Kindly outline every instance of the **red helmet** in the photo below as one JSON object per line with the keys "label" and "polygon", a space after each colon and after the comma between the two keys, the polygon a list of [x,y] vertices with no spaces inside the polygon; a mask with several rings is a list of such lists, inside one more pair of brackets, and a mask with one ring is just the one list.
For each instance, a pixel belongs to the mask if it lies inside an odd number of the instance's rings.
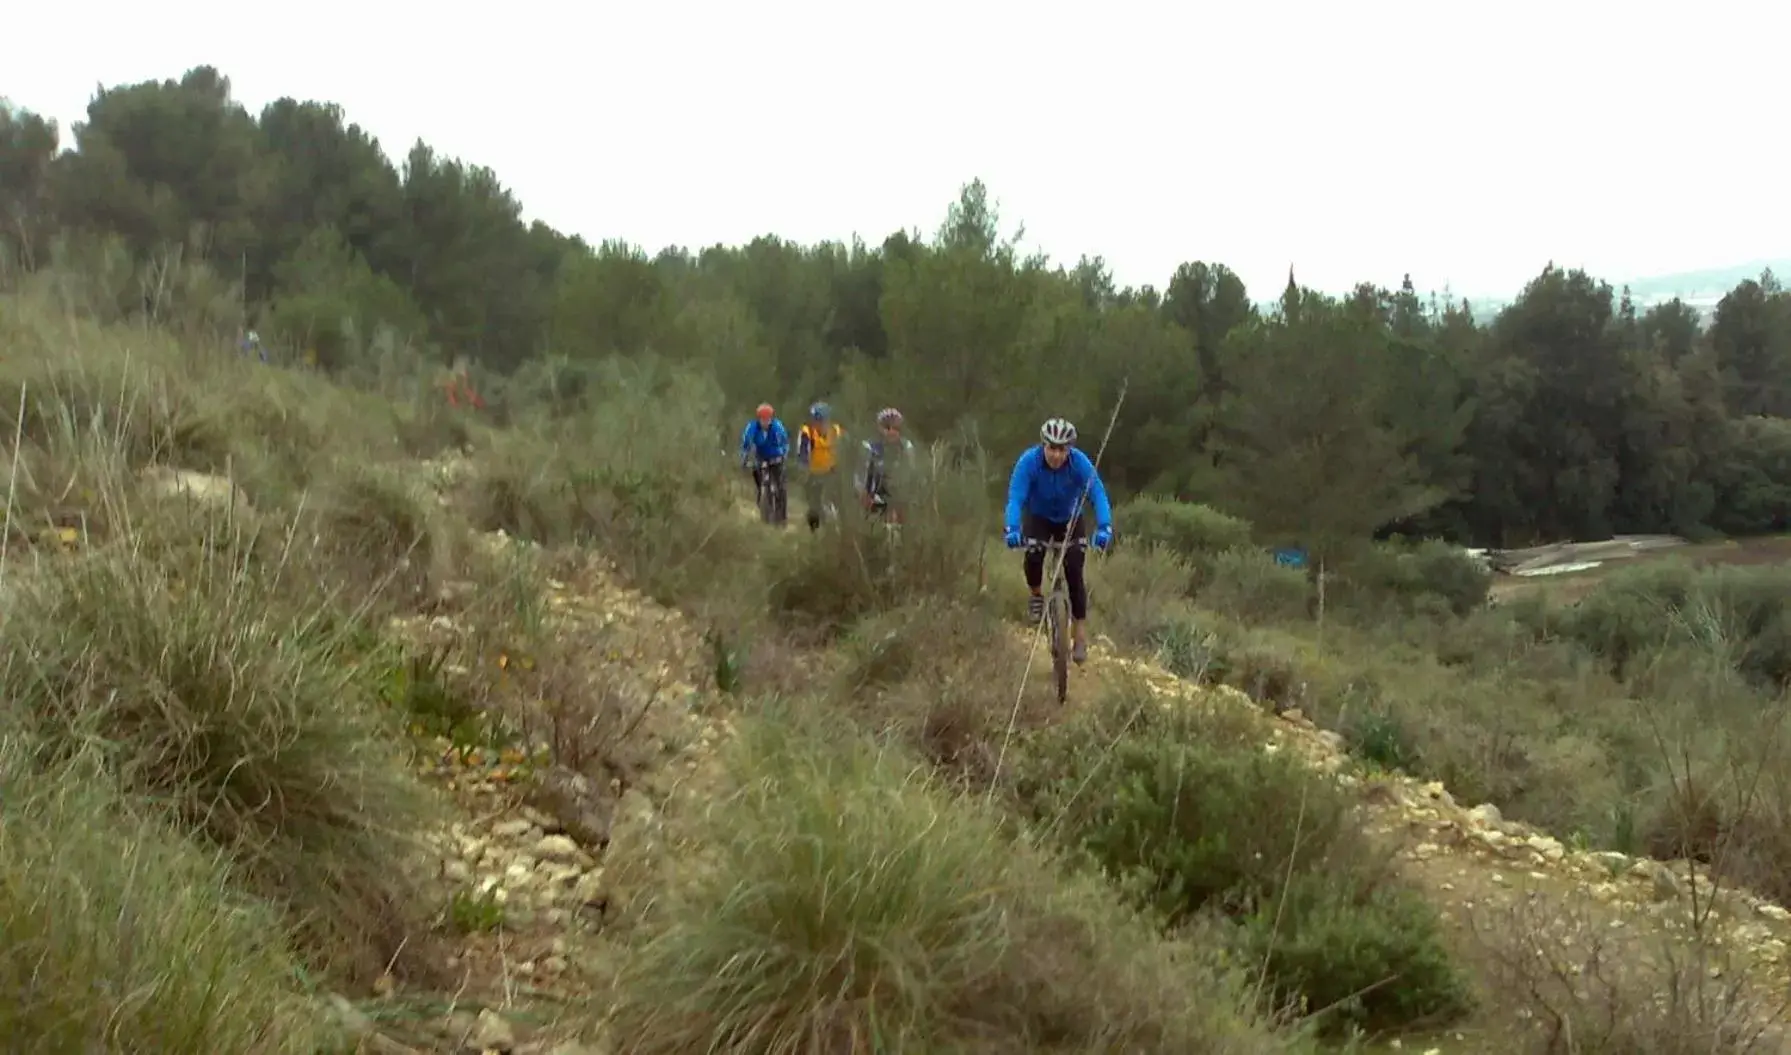
{"label": "red helmet", "polygon": [[774,413],[773,407],[768,403],[762,403],[757,407],[756,414],[757,418],[763,422],[767,422],[773,417]]}

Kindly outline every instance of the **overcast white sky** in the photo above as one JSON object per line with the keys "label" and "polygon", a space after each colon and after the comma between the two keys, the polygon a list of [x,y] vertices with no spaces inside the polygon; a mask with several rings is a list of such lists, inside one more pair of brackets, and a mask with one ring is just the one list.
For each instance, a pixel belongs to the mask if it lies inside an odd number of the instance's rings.
{"label": "overcast white sky", "polygon": [[899,227],[933,232],[963,183],[980,176],[1030,244],[1069,264],[1081,253],[1104,255],[1122,284],[1163,284],[1181,260],[1222,260],[1264,297],[1279,288],[1291,263],[1304,284],[1340,290],[1363,278],[1391,285],[1409,270],[1422,290],[1450,284],[1458,295],[1510,295],[1551,258],[1612,280],[1791,255],[1784,45],[1791,37],[1791,4],[1768,0],[1653,5],[1585,0],[1377,2],[887,0],[880,4],[832,0],[432,3],[326,0],[302,5],[180,0],[108,3],[33,3],[10,12],[0,94],[63,123],[80,120],[95,86],[175,77],[198,63],[220,67],[251,112],[281,95],[336,101],[399,159],[418,136],[445,153],[493,167],[534,217],[593,241],[615,236],[648,246],[736,243],[767,232],[807,242],[860,234],[873,243]]}

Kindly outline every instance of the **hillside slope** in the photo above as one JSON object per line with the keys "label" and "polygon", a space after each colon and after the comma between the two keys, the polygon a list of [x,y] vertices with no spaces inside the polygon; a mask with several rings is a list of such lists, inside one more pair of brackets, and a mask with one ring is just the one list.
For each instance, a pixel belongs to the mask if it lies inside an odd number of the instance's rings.
{"label": "hillside slope", "polygon": [[[1586,852],[1452,799],[1445,788],[1370,769],[1294,711],[1273,715],[1240,693],[1178,679],[1153,660],[1099,648],[1060,711],[1036,676],[1019,692],[1029,640],[1004,621],[978,549],[988,502],[978,479],[939,494],[899,541],[861,527],[775,533],[738,514],[740,478],[712,449],[686,393],[652,389],[509,430],[177,345],[149,331],[108,329],[48,314],[10,317],[0,377],[24,405],[7,554],[6,714],[0,924],[33,937],[0,961],[29,998],[0,1010],[10,1034],[98,1050],[133,1050],[129,1028],[179,1031],[178,1053],[338,1051],[323,1034],[346,1031],[353,1051],[539,1054],[690,1050],[696,1039],[754,1052],[758,1027],[834,1050],[904,1050],[851,1031],[949,1026],[964,1051],[1313,1051],[1311,1039],[1258,1006],[1266,970],[1227,961],[1196,921],[1168,934],[1129,904],[1131,876],[1113,883],[1018,819],[1011,771],[1038,739],[1104,707],[1145,700],[1167,713],[1215,711],[1249,733],[1248,757],[1297,758],[1360,807],[1354,819],[1438,911],[1480,1002],[1474,1014],[1423,1036],[1406,1020],[1385,1031],[1403,1046],[1489,1053],[1603,1016],[1626,1028],[1657,1019],[1654,1035],[1759,1035],[1752,1051],[1779,1047],[1787,912],[1669,864]],[[44,914],[45,876],[75,886],[100,912]],[[640,420],[680,423],[665,448],[617,444]],[[718,990],[737,961],[782,981]],[[244,1025],[217,1007],[261,1008],[269,1023]],[[103,955],[124,932],[141,945],[134,959]],[[1238,828],[1283,819],[1241,808]],[[1580,1034],[1556,1050],[1601,1050]]]}
{"label": "hillside slope", "polygon": [[[1621,1003],[1623,989],[1633,987],[1666,995],[1685,983],[1684,970],[1701,975],[1710,987],[1695,996],[1703,1015],[1720,1020],[1749,1020],[1764,1030],[1763,1050],[1778,1050],[1791,1036],[1782,994],[1791,978],[1786,952],[1791,933],[1791,911],[1748,892],[1720,887],[1692,861],[1664,862],[1572,848],[1547,833],[1503,819],[1496,807],[1459,805],[1444,786],[1395,773],[1369,772],[1344,752],[1341,736],[1318,729],[1296,709],[1264,716],[1264,751],[1290,751],[1359,792],[1366,825],[1400,857],[1402,874],[1418,883],[1442,910],[1463,957],[1479,964],[1490,1004],[1471,1025],[1449,1032],[1456,1051],[1507,1051],[1516,1016],[1552,1007],[1563,1015],[1575,1001]],[[1260,706],[1233,688],[1198,688],[1152,664],[1120,657],[1095,657],[1092,666],[1116,668],[1145,680],[1166,708],[1215,692],[1237,708],[1260,712]],[[1536,986],[1537,1008],[1497,1004],[1515,979]],[[1582,986],[1578,994],[1549,986]]]}
{"label": "hillside slope", "polygon": [[[1785,956],[1791,912],[1743,891],[1719,889],[1695,866],[1571,848],[1546,833],[1503,820],[1494,807],[1459,805],[1441,784],[1366,769],[1346,755],[1339,736],[1317,729],[1296,710],[1273,715],[1233,688],[1196,686],[1150,662],[1099,651],[1077,678],[1078,694],[1108,680],[1140,680],[1165,709],[1214,701],[1260,717],[1264,752],[1290,752],[1359,793],[1364,825],[1398,854],[1403,875],[1419,884],[1445,915],[1454,945],[1479,971],[1478,984],[1490,1002],[1474,1019],[1428,1039],[1436,1051],[1505,1051],[1526,1019],[1540,1020],[1548,1007],[1605,999],[1617,1002],[1637,987],[1669,994],[1688,968],[1709,982],[1701,1015],[1725,1020],[1765,1013],[1752,994],[1782,991],[1791,977]],[[445,874],[466,878],[510,901],[535,901],[549,910],[534,923],[466,955],[489,960],[485,975],[495,981],[506,956],[512,974],[563,988],[596,985],[616,963],[597,922],[626,930],[629,897],[648,897],[679,849],[665,843],[668,818],[703,809],[719,750],[734,731],[725,697],[693,688],[711,678],[701,667],[702,643],[689,621],[624,586],[593,562],[588,577],[558,597],[569,635],[612,626],[650,646],[629,657],[628,670],[645,685],[676,672],[655,700],[656,755],[621,792],[609,848],[580,873],[555,861],[557,821],[483,779],[462,786],[469,813],[442,841]],[[1540,977],[1566,989],[1534,992],[1534,1008],[1498,1004],[1514,980],[1534,985]],[[1783,1042],[1783,1020],[1773,1017],[1765,1051]]]}
{"label": "hillside slope", "polygon": [[[565,756],[564,729],[534,730],[541,741],[505,749],[468,748],[442,736],[421,769],[454,807],[442,827],[422,840],[441,894],[466,931],[441,964],[455,977],[450,999],[383,981],[366,1001],[337,1004],[368,1052],[489,1051],[575,1055],[632,1049],[603,1025],[605,997],[627,957],[627,935],[692,848],[679,842],[680,819],[704,812],[720,782],[720,757],[734,735],[739,702],[715,689],[714,657],[693,620],[628,586],[600,554],[561,556],[539,599],[548,635],[589,661],[586,673],[628,726],[610,731],[607,787],[558,763],[529,768],[529,759]],[[1263,752],[1292,754],[1356,793],[1363,823],[1442,912],[1454,947],[1474,967],[1483,1009],[1470,1020],[1423,1039],[1431,1051],[1506,1052],[1532,1026],[1548,1030],[1548,1013],[1604,999],[1616,1007],[1636,988],[1668,994],[1691,979],[1705,981],[1709,991],[1671,999],[1698,1002],[1700,1018],[1761,1030],[1762,1051],[1784,1044],[1784,1022],[1752,995],[1783,991],[1791,977],[1786,958],[1791,912],[1743,891],[1718,889],[1694,866],[1573,849],[1547,834],[1503,820],[1494,807],[1459,805],[1442,785],[1366,768],[1348,756],[1338,735],[1317,729],[1296,709],[1273,714],[1236,689],[1195,685],[1144,659],[1115,655],[1109,646],[1074,676],[1078,699],[1114,683],[1142,684],[1162,709],[1219,705],[1258,720]],[[492,656],[446,602],[435,614],[402,618],[394,625],[408,641],[455,654],[523,665],[525,657]],[[497,532],[479,536],[475,550],[487,561],[540,549]],[[791,666],[823,680],[833,660],[819,653]],[[451,495],[457,474],[432,465],[423,471]],[[779,549],[805,544],[802,532],[760,540]],[[1509,1003],[1513,984],[1532,987],[1527,1007]],[[990,678],[1019,680],[1017,668],[985,670]],[[443,594],[466,596],[474,584],[449,582]],[[1015,656],[1032,642],[1015,630]]]}

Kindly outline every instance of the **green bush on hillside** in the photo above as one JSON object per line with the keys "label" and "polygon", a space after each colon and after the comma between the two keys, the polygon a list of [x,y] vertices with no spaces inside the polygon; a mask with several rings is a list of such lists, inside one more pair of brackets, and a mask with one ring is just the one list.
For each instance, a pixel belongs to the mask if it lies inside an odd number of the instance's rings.
{"label": "green bush on hillside", "polygon": [[1464,976],[1452,961],[1442,935],[1436,909],[1417,892],[1389,884],[1339,878],[1326,870],[1296,873],[1243,921],[1235,937],[1245,962],[1260,963],[1278,988],[1299,998],[1306,1012],[1321,1014],[1321,1023],[1334,1033],[1347,1024],[1371,1031],[1445,1022],[1467,1011],[1470,1000]]}
{"label": "green bush on hillside", "polygon": [[1363,836],[1350,799],[1333,781],[1285,753],[1266,753],[1255,717],[1220,702],[1186,702],[1169,709],[1137,686],[1104,699],[1082,717],[1029,738],[1018,789],[1036,819],[1091,856],[1140,903],[1174,924],[1217,913],[1239,920],[1232,937],[1253,963],[1264,963],[1273,987],[1302,1000],[1310,1010],[1328,1009],[1326,1025],[1377,1028],[1452,1017],[1468,1007],[1466,987],[1442,947],[1433,909],[1389,875],[1386,856]]}
{"label": "green bush on hillside", "polygon": [[11,324],[36,353],[0,356],[0,431],[22,439],[14,509],[32,515],[52,509],[81,517],[97,532],[106,528],[105,498],[123,477],[153,464],[229,476],[259,508],[297,507],[303,492],[338,451],[367,463],[400,456],[404,416],[387,400],[327,383],[321,378],[245,360],[217,349],[197,350],[158,330],[119,329],[68,316],[50,300],[26,295],[11,300]]}
{"label": "green bush on hillside", "polygon": [[0,739],[0,965],[0,1035],[18,1051],[153,1051],[181,1055],[240,1055],[319,1051],[319,1013],[304,1006],[294,989],[296,967],[283,944],[281,921],[240,896],[223,855],[194,846],[175,827],[138,817],[102,765],[81,747],[47,768],[32,759],[37,745],[16,730]]}
{"label": "green bush on hillside", "polygon": [[1248,522],[1205,505],[1146,494],[1126,502],[1114,513],[1127,541],[1165,547],[1198,568],[1207,567],[1213,558],[1226,551],[1250,546],[1252,527]]}
{"label": "green bush on hillside", "polygon": [[1210,575],[1196,597],[1202,606],[1228,613],[1248,622],[1288,621],[1309,618],[1309,606],[1314,595],[1305,571],[1278,564],[1269,553],[1253,549],[1231,549],[1218,554],[1212,559]]}
{"label": "green bush on hillside", "polygon": [[1310,709],[1315,702],[1312,681],[1315,672],[1310,647],[1295,635],[1276,627],[1242,627],[1223,623],[1214,629],[1216,651],[1208,675],[1210,680],[1238,689],[1259,702],[1281,708],[1297,706]]}
{"label": "green bush on hillside", "polygon": [[[836,635],[864,616],[920,600],[964,600],[976,596],[987,562],[1006,554],[990,526],[986,468],[973,458],[958,466],[936,462],[927,448],[916,448],[913,469],[904,477],[908,491],[898,496],[904,517],[898,530],[861,513],[849,494],[841,494],[841,515],[812,537],[800,537],[766,558],[770,607],[788,626],[820,635]],[[793,500],[791,531],[807,533]]]}
{"label": "green bush on hillside", "polygon": [[870,615],[854,624],[841,642],[846,662],[842,675],[845,694],[896,685],[924,675],[950,660],[986,657],[1008,640],[990,607],[973,601],[940,604],[924,600]]}
{"label": "green bush on hillside", "polygon": [[[1000,612],[984,598],[976,601],[918,601],[859,620],[842,641],[845,663],[835,696],[837,708],[882,735],[889,734],[934,765],[940,778],[968,787],[985,789],[997,775],[997,762],[1026,660],[1026,645],[1004,625]],[[1019,717],[1023,722],[1033,716],[1024,707]]]}
{"label": "green bush on hillside", "polygon": [[1064,876],[1048,856],[1004,833],[999,819],[974,800],[953,798],[930,783],[897,753],[878,750],[849,733],[822,739],[781,718],[745,725],[729,759],[730,787],[691,833],[707,860],[686,871],[655,907],[646,941],[625,972],[619,1026],[639,1053],[682,1052],[704,1047],[731,1050],[1070,1052],[1108,1051],[1250,1053],[1289,1050],[1289,1042],[1246,1011],[1241,983],[1208,954],[1158,938],[1093,881]]}
{"label": "green bush on hillside", "polygon": [[1701,569],[1682,562],[1667,560],[1614,571],[1573,608],[1561,613],[1530,611],[1531,626],[1540,634],[1562,634],[1604,659],[1617,677],[1632,676],[1650,656],[1670,647],[1689,646],[1718,655],[1761,685],[1775,687],[1791,683],[1791,566],[1722,566]]}
{"label": "green bush on hillside", "polygon": [[382,969],[417,923],[408,874],[393,864],[403,854],[402,833],[419,831],[429,818],[425,795],[411,778],[395,735],[396,717],[382,713],[348,636],[358,628],[307,595],[316,585],[295,569],[263,568],[243,542],[201,516],[192,526],[206,544],[159,555],[117,545],[46,563],[34,572],[9,576],[9,630],[0,649],[0,690],[50,760],[94,749],[120,787],[236,861],[237,875],[256,893],[286,908],[315,962],[368,972]]}
{"label": "green bush on hillside", "polygon": [[1427,616],[1442,612],[1462,617],[1484,605],[1492,582],[1492,572],[1484,564],[1457,547],[1430,539],[1409,546],[1389,543],[1364,547],[1343,569],[1337,603],[1361,610],[1361,614],[1372,618],[1388,607],[1403,616]]}
{"label": "green bush on hillside", "polygon": [[458,540],[438,507],[434,493],[399,469],[346,462],[333,468],[307,510],[318,546],[337,567],[335,581],[354,588],[358,599],[376,597],[399,608],[430,600],[431,587],[439,585],[455,571]]}
{"label": "green bush on hillside", "polygon": [[533,418],[493,437],[493,449],[479,458],[460,500],[467,517],[481,530],[499,530],[547,546],[578,544],[597,548],[634,582],[663,600],[683,599],[713,586],[712,569],[746,557],[740,542],[745,524],[733,504],[732,465],[717,452],[713,437],[721,414],[720,396],[711,379],[652,360],[637,362],[606,360],[580,406]]}
{"label": "green bush on hillside", "polygon": [[1171,625],[1187,618],[1198,570],[1177,552],[1162,546],[1125,546],[1119,547],[1093,565],[1088,576],[1090,606],[1099,616],[1102,631],[1127,648],[1144,649],[1154,647]]}

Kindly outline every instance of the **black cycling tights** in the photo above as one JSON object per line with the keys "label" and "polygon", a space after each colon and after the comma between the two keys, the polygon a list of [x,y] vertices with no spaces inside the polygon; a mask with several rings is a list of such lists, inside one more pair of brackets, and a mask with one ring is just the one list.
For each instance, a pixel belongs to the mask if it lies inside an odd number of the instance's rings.
{"label": "black cycling tights", "polygon": [[[1065,551],[1062,571],[1068,590],[1072,620],[1081,621],[1087,617],[1087,595],[1084,574],[1086,552],[1081,546]],[[1086,538],[1087,524],[1079,517],[1073,526],[1049,521],[1027,514],[1022,529],[1023,538],[1056,541],[1064,541],[1071,537]],[[1028,588],[1036,592],[1042,589],[1047,555],[1045,551],[1028,549],[1025,553],[1023,567]]]}

